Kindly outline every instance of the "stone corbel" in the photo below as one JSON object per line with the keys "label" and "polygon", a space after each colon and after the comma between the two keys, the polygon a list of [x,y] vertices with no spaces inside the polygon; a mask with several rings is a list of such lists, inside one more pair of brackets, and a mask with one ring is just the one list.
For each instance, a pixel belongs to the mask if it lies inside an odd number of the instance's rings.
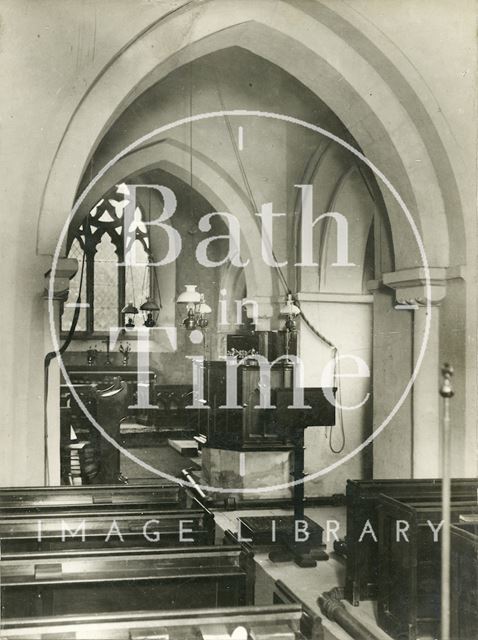
{"label": "stone corbel", "polygon": [[395,290],[396,300],[399,305],[420,306],[424,306],[429,303],[432,305],[439,305],[446,295],[446,285],[447,273],[445,268],[437,267],[429,267],[429,283],[430,287],[427,292],[427,280],[424,267],[418,267],[385,274],[383,274],[383,284],[391,289]]}
{"label": "stone corbel", "polygon": [[[53,300],[55,300],[63,302],[67,300],[69,292],[69,282],[75,275],[78,269],[78,261],[74,258],[60,258],[57,263],[53,278]],[[52,268],[45,273],[45,279],[44,298],[48,299],[50,292]]]}

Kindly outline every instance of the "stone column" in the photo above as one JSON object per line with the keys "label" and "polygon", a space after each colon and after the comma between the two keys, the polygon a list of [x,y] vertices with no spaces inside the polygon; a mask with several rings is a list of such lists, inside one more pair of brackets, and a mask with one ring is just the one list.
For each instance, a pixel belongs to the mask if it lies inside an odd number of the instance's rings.
{"label": "stone column", "polygon": [[[58,359],[54,358],[49,364],[48,371],[43,372],[48,383],[45,387],[44,437],[45,455],[45,464],[44,485],[59,485],[61,480],[60,475],[60,385],[61,377]],[[76,274],[78,267],[77,259],[59,258],[54,275],[52,297],[53,312],[51,317],[49,305],[51,269],[45,275],[44,306],[44,336],[45,354],[52,352],[55,348],[52,341],[51,328],[53,324],[57,337],[58,345],[61,346],[60,331],[60,318],[63,304],[67,300],[69,291],[69,281]]]}
{"label": "stone column", "polygon": [[444,268],[430,268],[430,297],[427,299],[426,282],[424,268],[416,268],[383,275],[383,283],[396,291],[396,310],[403,313],[408,311],[413,313],[412,367],[414,370],[421,353],[429,313],[430,315],[430,330],[428,340],[419,371],[415,379],[412,390],[412,478],[439,477],[440,473],[440,398],[439,394],[440,378],[439,334],[439,305],[445,296],[446,290],[446,273]]}

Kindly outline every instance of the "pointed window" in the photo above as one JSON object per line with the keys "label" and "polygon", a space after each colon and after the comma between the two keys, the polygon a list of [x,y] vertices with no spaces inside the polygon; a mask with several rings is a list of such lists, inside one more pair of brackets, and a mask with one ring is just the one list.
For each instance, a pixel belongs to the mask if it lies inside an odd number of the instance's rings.
{"label": "pointed window", "polygon": [[145,269],[138,266],[130,267],[123,267],[123,210],[127,203],[128,193],[126,185],[118,185],[111,197],[105,197],[98,202],[84,221],[71,242],[68,256],[77,259],[79,264],[78,272],[70,282],[70,290],[68,299],[64,306],[61,322],[61,331],[68,331],[71,325],[79,291],[83,254],[85,259],[80,314],[76,331],[87,335],[97,333],[108,333],[111,327],[123,326],[121,310],[130,300],[138,307],[151,293],[150,271],[146,266],[150,260],[150,250],[147,232],[140,207],[136,208],[133,224],[135,233],[135,260],[137,264],[145,264]]}

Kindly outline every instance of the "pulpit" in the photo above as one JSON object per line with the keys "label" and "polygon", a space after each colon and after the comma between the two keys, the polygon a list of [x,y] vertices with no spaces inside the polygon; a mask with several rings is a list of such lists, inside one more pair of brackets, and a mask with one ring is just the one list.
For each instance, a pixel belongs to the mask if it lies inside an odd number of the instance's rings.
{"label": "pulpit", "polygon": [[[281,548],[271,551],[269,558],[277,562],[293,559],[300,566],[306,567],[315,566],[317,559],[324,560],[328,558],[323,549],[322,527],[304,515],[304,482],[306,476],[304,466],[304,432],[307,427],[332,426],[335,422],[335,389],[303,388],[303,408],[294,407],[294,389],[277,389],[276,394],[277,407],[272,414],[272,421],[278,429],[285,432],[287,440],[293,451],[293,473],[290,479],[293,483],[293,516],[280,517],[280,522],[275,524],[275,537]],[[241,527],[246,529],[252,537],[252,542],[261,544],[264,540],[264,532],[270,536],[271,526],[271,517],[240,518]],[[307,531],[306,540],[300,540],[297,535],[301,529]]]}
{"label": "pulpit", "polygon": [[[237,366],[236,386],[234,390],[237,408],[227,408],[228,394],[227,365],[226,361],[205,361],[204,366],[204,396],[208,405],[206,426],[208,447],[240,451],[253,450],[267,450],[283,448],[287,443],[287,432],[280,428],[280,424],[275,418],[272,410],[259,408],[261,376],[260,366],[253,361]],[[293,381],[293,365],[288,362],[280,361],[270,368],[270,379],[271,401],[273,406],[277,390],[292,387]]]}
{"label": "pulpit", "polygon": [[[325,427],[335,424],[335,389],[307,388],[294,388],[294,363],[283,359],[270,367],[270,408],[261,407],[262,380],[260,363],[241,364],[236,367],[235,375],[227,377],[227,362],[205,362],[204,396],[207,404],[207,443],[203,448],[203,468],[205,483],[218,487],[245,490],[242,494],[234,493],[234,498],[246,501],[248,496],[266,500],[273,498],[292,499],[295,515],[281,519],[276,535],[289,550],[282,555],[286,560],[293,556],[302,566],[310,566],[316,562],[310,557],[312,550],[322,546],[322,528],[304,516],[304,430],[314,426]],[[271,518],[241,518],[241,527],[255,544],[270,543]],[[300,521],[305,522],[310,534],[309,543],[300,545],[300,552],[294,543],[296,523]],[[269,486],[270,491],[248,494],[246,490]],[[227,387],[235,384],[232,390]]]}

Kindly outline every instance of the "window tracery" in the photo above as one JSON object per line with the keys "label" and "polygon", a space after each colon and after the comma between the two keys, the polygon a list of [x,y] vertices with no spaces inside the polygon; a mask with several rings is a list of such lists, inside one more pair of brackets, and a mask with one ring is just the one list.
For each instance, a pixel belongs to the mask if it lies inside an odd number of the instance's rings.
{"label": "window tracery", "polygon": [[[70,290],[68,300],[65,304],[61,322],[61,331],[68,331],[71,325],[78,295],[81,275],[81,263],[85,254],[85,266],[82,286],[81,307],[76,331],[80,333],[88,334],[109,332],[110,327],[123,325],[121,310],[129,300],[137,304],[151,294],[150,270],[146,267],[152,261],[149,238],[141,209],[136,207],[133,224],[128,236],[135,245],[135,266],[125,266],[124,225],[124,209],[129,203],[127,185],[116,185],[114,195],[100,200],[92,209],[81,225],[71,243],[67,257],[77,258],[80,265],[76,275],[70,282]],[[145,269],[137,267],[144,263]],[[126,246],[128,252],[131,246]]]}

